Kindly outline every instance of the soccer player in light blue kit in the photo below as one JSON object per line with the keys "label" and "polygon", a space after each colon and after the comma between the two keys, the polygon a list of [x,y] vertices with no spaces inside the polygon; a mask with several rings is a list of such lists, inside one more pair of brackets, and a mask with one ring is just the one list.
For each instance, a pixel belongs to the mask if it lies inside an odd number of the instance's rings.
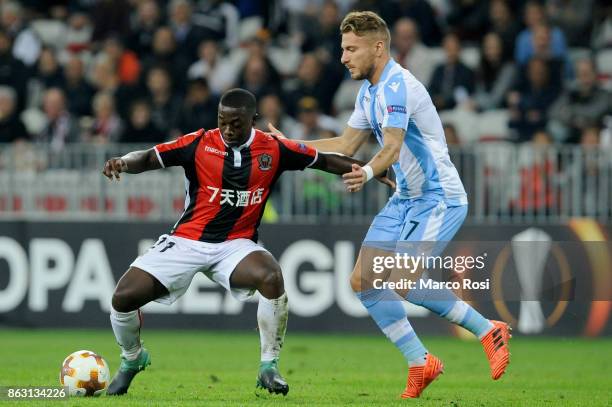
{"label": "soccer player in light blue kit", "polygon": [[[373,264],[365,258],[371,257],[370,244],[405,242],[442,242],[435,245],[438,251],[456,234],[467,214],[467,196],[458,174],[449,157],[440,119],[425,87],[407,70],[403,68],[389,56],[390,34],[385,22],[375,12],[350,12],[344,19],[340,28],[342,36],[342,62],[348,69],[353,80],[364,80],[356,100],[354,111],[343,134],[335,138],[304,142],[322,151],[353,155],[372,133],[383,148],[363,167],[354,164],[352,172],[343,176],[347,189],[352,192],[359,191],[365,183],[392,166],[396,175],[396,191],[387,204],[375,218],[366,236],[351,278],[352,288],[378,326],[405,356],[409,366],[409,374],[403,398],[416,398],[443,370],[442,362],[427,351],[409,323],[401,298],[386,290],[363,287],[364,276],[372,270],[362,271],[362,266]],[[421,306],[469,330],[481,340],[490,365],[493,380],[502,376],[509,362],[508,341],[511,335],[509,326],[504,322],[488,320],[449,290],[421,288],[418,283],[415,288],[401,294],[407,301]]]}

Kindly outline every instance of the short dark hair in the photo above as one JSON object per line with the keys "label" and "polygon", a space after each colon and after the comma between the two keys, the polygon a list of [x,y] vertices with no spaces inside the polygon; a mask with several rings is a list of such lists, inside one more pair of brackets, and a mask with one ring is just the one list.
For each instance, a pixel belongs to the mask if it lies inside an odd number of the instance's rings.
{"label": "short dark hair", "polygon": [[235,88],[227,91],[222,95],[220,102],[222,106],[233,108],[243,108],[248,111],[255,113],[256,109],[256,99],[254,95],[247,90],[240,88]]}

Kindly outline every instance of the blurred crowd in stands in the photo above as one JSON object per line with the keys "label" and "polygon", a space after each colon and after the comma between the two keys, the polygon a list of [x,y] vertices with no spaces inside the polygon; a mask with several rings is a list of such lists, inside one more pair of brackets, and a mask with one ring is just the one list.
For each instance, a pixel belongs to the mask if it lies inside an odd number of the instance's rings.
{"label": "blurred crowd in stands", "polygon": [[350,79],[340,61],[339,23],[350,10],[375,10],[386,20],[392,33],[392,56],[426,85],[444,121],[449,144],[468,144],[491,138],[517,142],[595,144],[610,143],[612,71],[612,2],[587,0],[522,1],[518,0],[233,0],[105,0],[41,1],[0,1],[0,142],[28,141],[49,145],[53,151],[60,151],[67,142],[103,142],[158,143],[201,128],[215,128],[218,97],[230,87],[245,87],[258,97],[260,119],[256,125],[264,130],[269,121],[295,139],[313,139],[339,135],[351,112],[360,83]]}
{"label": "blurred crowd in stands", "polygon": [[[244,87],[258,96],[258,128],[266,130],[268,121],[294,139],[315,139],[339,135],[352,111],[361,82],[351,80],[341,62],[339,24],[350,10],[372,10],[380,14],[390,26],[392,56],[427,87],[442,119],[451,154],[472,199],[481,204],[482,213],[570,213],[612,217],[612,153],[612,42],[612,1],[588,0],[297,0],[78,0],[68,1],[0,0],[0,168],[14,167],[18,173],[49,168],[81,168],[80,147],[107,145],[113,149],[123,148],[123,143],[155,144],[198,129],[215,127],[219,96],[231,87]],[[313,203],[317,214],[334,213],[349,208],[336,177],[312,171],[304,175],[295,204]],[[0,198],[0,210],[22,208],[19,188],[12,197],[4,184]],[[36,198],[47,211],[46,201],[73,202],[66,195]],[[477,148],[485,143],[507,148],[485,152]],[[74,149],[66,149],[66,144],[85,143]],[[96,156],[91,168],[98,168],[100,159]]]}

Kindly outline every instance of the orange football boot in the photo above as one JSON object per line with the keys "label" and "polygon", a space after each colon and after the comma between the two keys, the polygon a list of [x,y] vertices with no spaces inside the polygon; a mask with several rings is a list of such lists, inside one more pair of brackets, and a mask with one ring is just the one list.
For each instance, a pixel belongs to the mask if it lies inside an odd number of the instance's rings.
{"label": "orange football boot", "polygon": [[418,398],[428,385],[436,379],[443,371],[444,366],[441,360],[431,354],[427,354],[425,365],[410,367],[407,381],[407,385],[404,391],[401,395],[401,398]]}
{"label": "orange football boot", "polygon": [[491,377],[495,380],[499,379],[504,374],[507,367],[510,362],[509,339],[512,337],[511,332],[511,327],[505,322],[491,320],[494,326],[481,340],[484,350],[489,361],[491,373]]}

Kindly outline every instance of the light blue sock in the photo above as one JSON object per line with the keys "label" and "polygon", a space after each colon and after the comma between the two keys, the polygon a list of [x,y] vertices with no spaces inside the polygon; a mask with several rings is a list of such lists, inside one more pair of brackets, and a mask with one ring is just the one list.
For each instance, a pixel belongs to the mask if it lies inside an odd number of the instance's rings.
{"label": "light blue sock", "polygon": [[417,336],[407,318],[407,315],[400,298],[393,291],[387,290],[370,289],[365,291],[356,293],[357,296],[368,311],[370,315],[383,332],[395,345],[402,353],[410,366],[417,365],[424,365],[426,360],[427,350]]}
{"label": "light blue sock", "polygon": [[493,327],[492,323],[469,305],[460,299],[449,289],[435,289],[421,288],[417,282],[417,287],[409,291],[406,298],[411,303],[422,306],[426,308],[440,316],[445,318],[451,322],[459,325],[470,331],[480,339]]}

